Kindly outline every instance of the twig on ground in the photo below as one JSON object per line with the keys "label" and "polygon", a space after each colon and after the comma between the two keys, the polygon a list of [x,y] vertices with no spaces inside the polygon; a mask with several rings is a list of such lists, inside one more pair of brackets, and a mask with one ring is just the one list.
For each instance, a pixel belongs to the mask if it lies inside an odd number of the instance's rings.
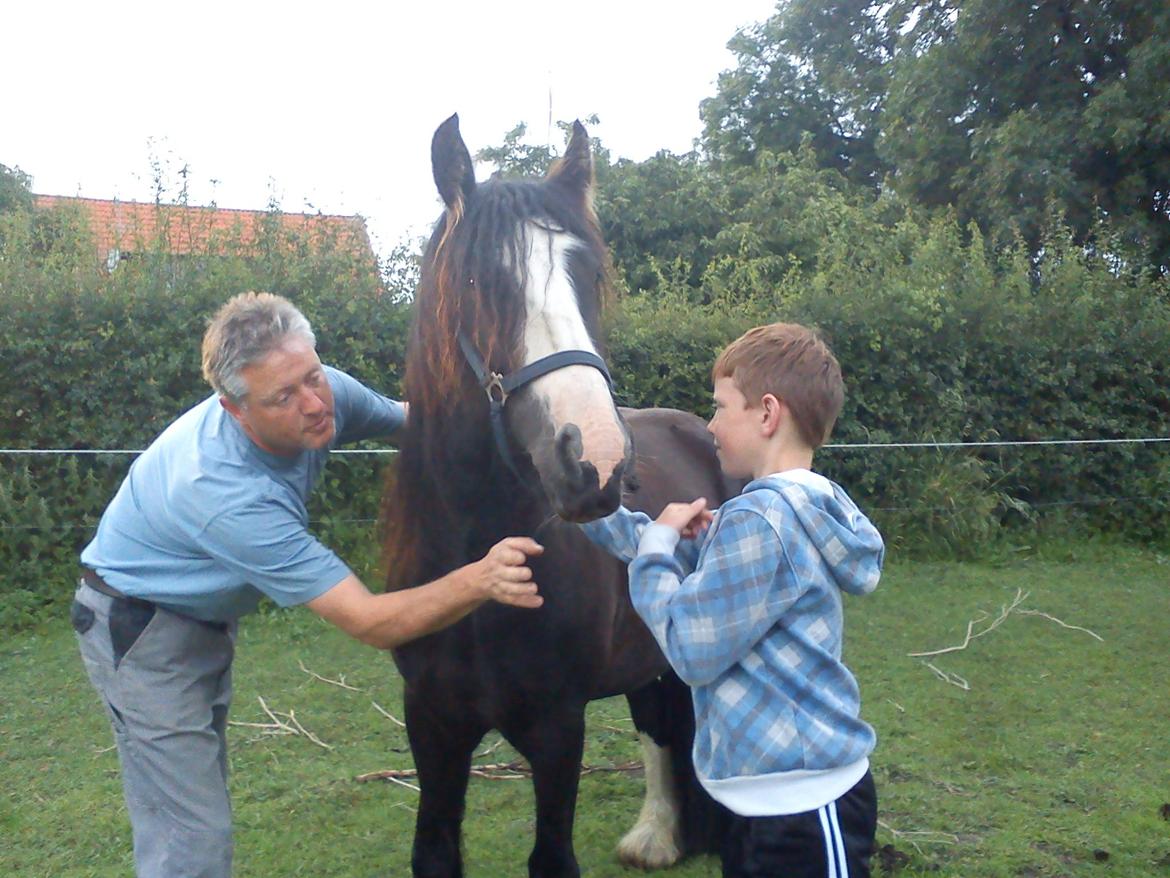
{"label": "twig on ground", "polygon": [[[520,760],[507,763],[494,763],[471,765],[470,775],[489,780],[506,780],[523,779],[532,775],[532,769]],[[387,780],[417,789],[411,785],[403,782],[403,778],[417,778],[417,769],[389,769],[361,774],[355,777],[356,782],[367,782],[375,780]],[[637,761],[608,766],[582,766],[581,776],[604,772],[636,772],[643,769],[642,763]]]}
{"label": "twig on ground", "polygon": [[305,729],[301,723],[296,718],[293,710],[290,709],[287,715],[290,722],[294,725],[298,732],[306,737],[312,742],[325,749],[332,750],[332,746],[322,741],[312,733]]}
{"label": "twig on ground", "polygon": [[231,726],[261,729],[265,734],[274,735],[299,735],[305,737],[315,744],[325,749],[332,750],[333,746],[326,743],[310,732],[296,719],[294,711],[290,710],[287,714],[273,711],[268,706],[261,695],[257,698],[264,712],[273,721],[269,723],[257,723],[237,721],[228,721]]}
{"label": "twig on ground", "polygon": [[[956,652],[967,649],[971,642],[997,628],[1012,614],[1038,616],[1049,620],[1067,629],[1081,631],[1104,643],[1103,638],[1087,628],[1069,624],[1043,611],[1020,608],[1030,594],[1018,588],[1016,594],[1010,605],[1002,606],[999,615],[982,629],[977,631],[976,626],[988,618],[987,614],[983,613],[968,622],[966,633],[962,643],[958,645],[930,651],[908,653],[908,656],[922,658]],[[942,670],[930,662],[924,662],[939,678],[966,691],[971,689],[967,681],[958,675]]]}
{"label": "twig on ground", "polygon": [[298,665],[302,671],[315,679],[325,683],[353,691],[364,691],[359,688],[345,683],[345,675],[339,675],[338,680],[332,680],[322,676],[306,668],[302,661],[298,659]]}
{"label": "twig on ground", "polygon": [[923,663],[937,675],[940,679],[965,691],[970,691],[970,684],[961,676],[943,670],[930,662]]}
{"label": "twig on ground", "polygon": [[883,821],[878,820],[878,825],[887,831],[897,840],[902,840],[910,844],[921,855],[925,855],[915,838],[919,838],[923,843],[932,844],[956,844],[960,841],[957,836],[950,833],[926,830],[916,831],[898,831]]}
{"label": "twig on ground", "polygon": [[601,725],[600,729],[625,735],[634,734],[639,734],[636,729],[625,728],[609,725]]}
{"label": "twig on ground", "polygon": [[481,758],[494,752],[504,744],[504,739],[501,737],[496,740],[496,742],[485,749],[473,755],[473,758]]}
{"label": "twig on ground", "polygon": [[967,648],[972,640],[983,636],[1001,625],[1008,617],[1029,595],[1021,589],[1017,589],[1017,593],[1011,604],[1001,608],[1000,615],[985,628],[976,632],[974,629],[976,625],[986,620],[987,614],[981,613],[979,617],[968,621],[966,635],[962,643],[956,646],[948,647],[930,651],[908,653],[909,657],[924,657],[935,656],[963,650]]}
{"label": "twig on ground", "polygon": [[[378,779],[383,779],[404,787],[408,788],[416,792],[421,792],[419,787],[391,775],[387,775]],[[357,779],[361,781],[372,779],[364,776],[359,776]]]}
{"label": "twig on ground", "polygon": [[372,706],[380,713],[387,718],[400,727],[405,727],[405,723],[392,715],[375,702],[371,701]]}
{"label": "twig on ground", "polygon": [[1024,615],[1032,615],[1045,618],[1067,629],[1081,631],[1088,634],[1101,642],[1105,642],[1103,638],[1089,629],[1079,626],[1069,624],[1047,613],[1036,610],[1026,609],[1028,610],[1017,610],[1018,613]]}

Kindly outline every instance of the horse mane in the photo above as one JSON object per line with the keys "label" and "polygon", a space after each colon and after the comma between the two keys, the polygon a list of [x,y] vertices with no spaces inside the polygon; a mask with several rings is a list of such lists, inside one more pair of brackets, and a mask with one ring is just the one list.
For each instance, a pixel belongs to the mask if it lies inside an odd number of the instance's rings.
{"label": "horse mane", "polygon": [[[522,271],[526,269],[524,242],[518,233],[528,221],[563,229],[584,241],[603,268],[598,282],[596,313],[613,297],[612,268],[591,201],[573,197],[565,188],[546,181],[494,179],[477,187],[468,201],[445,213],[437,224],[425,251],[407,351],[403,392],[411,408],[395,465],[390,469],[382,502],[383,559],[389,591],[422,583],[474,558],[462,558],[466,537],[468,508],[474,494],[490,494],[495,461],[488,438],[487,403],[466,364],[457,341],[464,332],[492,370],[506,374],[519,366],[518,353],[525,320]],[[592,296],[593,290],[576,290],[579,297]],[[469,460],[474,468],[474,478],[467,479]],[[499,516],[498,508],[484,513]]]}

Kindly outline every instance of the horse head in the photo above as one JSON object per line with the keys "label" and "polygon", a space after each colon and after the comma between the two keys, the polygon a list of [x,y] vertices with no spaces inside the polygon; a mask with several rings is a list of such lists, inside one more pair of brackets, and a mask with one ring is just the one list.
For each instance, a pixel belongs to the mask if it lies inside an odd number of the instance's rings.
{"label": "horse head", "polygon": [[601,305],[608,288],[608,256],[592,207],[593,167],[587,133],[575,122],[565,154],[542,180],[493,180],[477,185],[470,156],[454,115],[438,128],[431,143],[434,179],[446,208],[425,252],[413,340],[420,363],[407,374],[407,394],[414,414],[432,423],[443,420],[446,433],[462,428],[449,419],[454,411],[494,433],[497,451],[518,479],[538,482],[556,514],[568,520],[588,520],[612,512],[620,501],[622,479],[633,457],[630,437],[614,403],[601,354],[599,324]]}

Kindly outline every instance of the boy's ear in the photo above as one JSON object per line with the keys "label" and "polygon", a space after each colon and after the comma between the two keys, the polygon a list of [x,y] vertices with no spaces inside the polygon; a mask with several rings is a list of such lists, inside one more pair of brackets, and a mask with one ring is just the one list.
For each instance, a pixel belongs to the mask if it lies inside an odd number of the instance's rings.
{"label": "boy's ear", "polygon": [[771,393],[765,393],[761,399],[760,407],[762,412],[761,419],[761,426],[765,436],[769,438],[774,434],[788,413],[788,409],[784,402]]}

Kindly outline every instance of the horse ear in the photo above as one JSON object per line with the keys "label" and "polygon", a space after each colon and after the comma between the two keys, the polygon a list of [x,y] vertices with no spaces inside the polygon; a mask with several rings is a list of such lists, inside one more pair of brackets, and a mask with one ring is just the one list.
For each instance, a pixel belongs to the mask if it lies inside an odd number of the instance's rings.
{"label": "horse ear", "polygon": [[569,188],[583,199],[587,203],[591,200],[594,177],[589,138],[583,125],[578,121],[574,121],[570,138],[564,156],[551,167],[547,177],[549,181]]}
{"label": "horse ear", "polygon": [[440,195],[449,211],[457,217],[462,216],[465,207],[476,187],[472,159],[459,131],[458,115],[454,114],[439,126],[433,135],[431,149],[433,175]]}

